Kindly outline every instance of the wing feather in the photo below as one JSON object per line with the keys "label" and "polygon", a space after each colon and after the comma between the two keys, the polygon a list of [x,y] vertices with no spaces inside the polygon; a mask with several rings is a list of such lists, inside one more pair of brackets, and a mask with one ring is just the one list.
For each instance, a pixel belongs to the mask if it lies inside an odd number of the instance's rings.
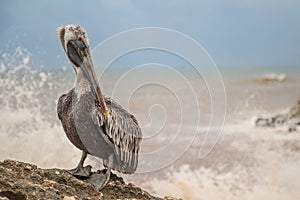
{"label": "wing feather", "polygon": [[138,154],[142,137],[142,133],[137,121],[135,117],[124,109],[121,106],[111,99],[105,96],[105,100],[109,113],[107,118],[104,117],[99,106],[97,110],[97,123],[104,128],[105,131],[103,132],[108,139],[113,143],[115,155],[114,166],[109,166],[123,173],[132,173],[136,170],[138,162]]}

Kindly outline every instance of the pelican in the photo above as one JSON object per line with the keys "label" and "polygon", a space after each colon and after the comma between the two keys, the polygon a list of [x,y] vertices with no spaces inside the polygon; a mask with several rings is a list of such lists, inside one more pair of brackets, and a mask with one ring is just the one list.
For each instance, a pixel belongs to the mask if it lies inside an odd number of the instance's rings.
{"label": "pelican", "polygon": [[[74,88],[59,98],[57,108],[58,117],[61,121],[64,130],[66,135],[73,145],[82,151],[82,156],[77,167],[67,171],[77,177],[90,179],[96,188],[101,190],[106,185],[110,178],[111,170],[116,170],[122,173],[135,173],[138,162],[138,154],[142,137],[141,130],[135,117],[124,109],[112,99],[102,94],[96,75],[90,53],[88,37],[86,31],[81,27],[77,25],[65,25],[58,28],[59,37],[63,48],[76,74],[76,79]],[[88,154],[103,159],[103,164],[106,169],[105,175],[93,176],[90,165],[84,167],[84,162]]]}

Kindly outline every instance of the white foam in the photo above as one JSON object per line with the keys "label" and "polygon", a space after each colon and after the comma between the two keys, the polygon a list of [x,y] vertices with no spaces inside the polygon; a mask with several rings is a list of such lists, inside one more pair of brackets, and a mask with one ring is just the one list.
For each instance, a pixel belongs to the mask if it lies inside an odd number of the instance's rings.
{"label": "white foam", "polygon": [[209,199],[214,200],[223,199],[227,200],[236,199],[258,200],[273,199],[277,200],[282,199],[297,200],[300,196],[300,192],[298,188],[299,184],[300,172],[298,169],[300,162],[294,163],[281,163],[275,158],[265,157],[266,160],[265,165],[254,170],[252,178],[249,178],[249,169],[238,167],[227,173],[218,172],[205,168],[201,168],[197,170],[192,170],[187,166],[183,166],[178,170],[169,173],[167,179],[154,178],[156,179],[150,181],[146,186],[152,189],[157,195],[164,196],[171,196],[180,197],[187,200]]}
{"label": "white foam", "polygon": [[267,81],[276,81],[281,82],[287,79],[287,75],[283,73],[279,74],[273,73],[269,73],[271,74],[265,74],[262,78],[262,80]]}
{"label": "white foam", "polygon": [[[272,101],[265,93],[261,93],[251,86],[250,91],[235,98],[231,97],[239,93],[247,86],[239,85],[237,92],[230,96],[232,101],[227,101],[232,110],[228,113],[222,136],[210,154],[202,160],[196,160],[202,141],[198,144],[194,143],[194,147],[187,152],[187,157],[172,167],[163,170],[163,176],[158,175],[154,172],[150,174],[142,174],[130,176],[132,181],[160,196],[170,196],[181,197],[185,199],[245,199],[249,200],[256,199],[300,199],[299,187],[300,183],[300,136],[299,132],[287,133],[285,128],[255,128],[254,117],[263,112],[270,113],[259,109],[262,103],[258,101],[261,97],[266,103]],[[57,117],[55,103],[59,95],[68,90],[67,81],[61,77],[57,78],[52,74],[29,67],[30,56],[19,48],[14,54],[17,58],[11,57],[13,55],[6,53],[2,56],[7,62],[1,63],[0,72],[7,72],[4,76],[0,76],[0,160],[7,159],[15,159],[36,164],[40,167],[48,168],[52,167],[67,168],[74,168],[80,159],[80,152],[68,141]],[[268,74],[262,78],[268,80],[283,81],[287,78],[285,74]],[[203,125],[198,127],[199,137],[204,135],[209,127]],[[151,177],[146,181],[138,176],[144,175]],[[144,95],[142,100],[147,100],[150,96]],[[183,142],[188,139],[186,135],[181,138]],[[197,128],[193,127],[185,130],[191,131]],[[157,137],[158,142],[164,137]],[[219,129],[210,127],[212,131]],[[195,156],[189,154],[195,151]],[[141,107],[138,103],[135,107]]]}
{"label": "white foam", "polygon": [[23,64],[26,65],[29,63],[30,59],[30,58],[31,57],[27,56],[23,58]]}
{"label": "white foam", "polygon": [[78,161],[80,154],[76,156],[76,151],[72,145],[68,141],[60,127],[47,128],[47,125],[46,128],[37,130],[32,132],[28,134],[21,134],[17,136],[9,136],[8,134],[1,132],[0,135],[0,139],[1,143],[0,148],[0,160],[7,159],[14,159],[22,161],[36,164],[40,167],[61,167],[63,168],[74,167]]}
{"label": "white foam", "polygon": [[3,73],[6,69],[5,65],[2,63],[1,62],[0,69],[0,73]]}

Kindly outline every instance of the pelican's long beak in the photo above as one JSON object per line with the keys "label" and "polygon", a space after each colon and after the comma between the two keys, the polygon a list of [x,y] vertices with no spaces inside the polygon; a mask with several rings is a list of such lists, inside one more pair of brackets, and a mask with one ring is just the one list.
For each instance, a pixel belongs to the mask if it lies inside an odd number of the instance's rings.
{"label": "pelican's long beak", "polygon": [[68,53],[67,53],[69,58],[76,66],[81,68],[85,74],[90,83],[98,101],[102,111],[106,117],[108,114],[106,107],[106,105],[97,80],[93,64],[89,50],[82,40],[70,40],[67,45]]}

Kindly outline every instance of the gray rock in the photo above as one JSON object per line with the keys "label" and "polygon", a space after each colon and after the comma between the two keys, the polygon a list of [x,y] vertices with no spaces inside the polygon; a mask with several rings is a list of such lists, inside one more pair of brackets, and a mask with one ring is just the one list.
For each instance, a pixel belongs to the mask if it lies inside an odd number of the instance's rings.
{"label": "gray rock", "polygon": [[[112,173],[109,183],[100,191],[96,190],[92,185],[84,180],[79,180],[63,170],[59,169],[41,169],[34,165],[17,161],[9,160],[5,160],[0,163],[0,200],[9,199],[9,200],[42,199],[53,199],[51,200],[60,199],[66,200],[93,199],[133,199],[158,200],[163,199],[154,196],[134,185],[130,183],[126,184],[123,179]],[[165,197],[164,199],[176,200],[175,198]],[[101,170],[95,173],[102,173]]]}
{"label": "gray rock", "polygon": [[291,132],[293,132],[297,130],[297,129],[300,125],[300,99],[298,99],[297,103],[292,107],[291,108],[287,113],[279,114],[269,117],[258,117],[255,123],[256,126],[261,127],[277,127],[285,125],[288,127],[288,131]]}

